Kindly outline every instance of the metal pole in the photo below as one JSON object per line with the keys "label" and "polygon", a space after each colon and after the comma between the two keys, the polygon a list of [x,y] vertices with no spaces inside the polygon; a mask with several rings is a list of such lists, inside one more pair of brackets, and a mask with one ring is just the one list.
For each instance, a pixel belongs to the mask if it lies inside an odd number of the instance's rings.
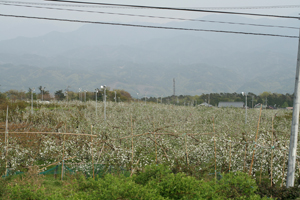
{"label": "metal pole", "polygon": [[245,109],[246,109],[245,112],[245,124],[247,124],[247,96],[248,94],[246,92],[245,96],[246,94],[246,99],[245,106],[246,104]]}
{"label": "metal pole", "polygon": [[31,114],[33,114],[33,91],[36,89],[32,88],[34,89],[31,89]]}
{"label": "metal pole", "polygon": [[116,96],[116,90],[115,92],[115,104],[117,99]]}
{"label": "metal pole", "polygon": [[104,120],[106,120],[106,86],[104,89]]}
{"label": "metal pole", "polygon": [[95,89],[96,91],[95,95],[96,99],[95,97],[96,101],[96,119],[97,117],[97,95],[98,91],[99,90]]}
{"label": "metal pole", "polygon": [[31,114],[33,114],[33,90],[31,88]]}
{"label": "metal pole", "polygon": [[298,136],[299,116],[299,111],[300,99],[299,95],[300,89],[299,85],[300,69],[300,34],[299,32],[298,52],[298,53],[295,82],[294,94],[293,109],[293,114],[291,130],[290,141],[289,151],[288,160],[288,167],[287,176],[286,187],[292,187],[294,186],[295,176],[295,166],[296,162],[297,146]]}

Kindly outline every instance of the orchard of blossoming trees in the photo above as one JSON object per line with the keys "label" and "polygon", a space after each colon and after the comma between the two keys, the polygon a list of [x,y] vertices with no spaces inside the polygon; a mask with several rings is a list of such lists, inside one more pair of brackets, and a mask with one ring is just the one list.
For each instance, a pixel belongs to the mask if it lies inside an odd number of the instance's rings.
{"label": "orchard of blossoming trees", "polygon": [[[148,165],[155,163],[163,163],[171,166],[179,163],[183,166],[193,166],[196,171],[200,171],[212,177],[218,173],[243,171],[249,173],[259,179],[268,179],[270,184],[285,185],[288,147],[292,112],[287,110],[271,110],[249,109],[247,125],[244,120],[245,109],[228,108],[179,106],[150,103],[146,104],[134,102],[130,103],[120,103],[108,102],[106,109],[106,120],[104,120],[104,106],[102,102],[98,103],[98,116],[95,112],[95,102],[65,101],[61,102],[54,102],[48,105],[41,105],[31,113],[30,107],[9,105],[7,134],[5,130],[6,109],[1,109],[0,128],[1,158],[0,162],[2,175],[8,172],[15,172],[22,171],[31,166],[38,166],[41,172],[64,160],[64,165],[72,169],[81,171],[92,176],[95,170],[92,164],[102,164],[116,169],[121,167],[133,174]],[[299,165],[297,165],[297,178],[299,175]]]}

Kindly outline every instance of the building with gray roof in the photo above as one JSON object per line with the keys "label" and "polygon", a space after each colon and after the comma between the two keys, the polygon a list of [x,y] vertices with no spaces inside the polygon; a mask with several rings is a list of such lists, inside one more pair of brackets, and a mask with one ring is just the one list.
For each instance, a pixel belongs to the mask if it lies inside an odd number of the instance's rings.
{"label": "building with gray roof", "polygon": [[228,107],[243,108],[244,106],[244,102],[219,102],[218,106],[219,108],[222,107]]}

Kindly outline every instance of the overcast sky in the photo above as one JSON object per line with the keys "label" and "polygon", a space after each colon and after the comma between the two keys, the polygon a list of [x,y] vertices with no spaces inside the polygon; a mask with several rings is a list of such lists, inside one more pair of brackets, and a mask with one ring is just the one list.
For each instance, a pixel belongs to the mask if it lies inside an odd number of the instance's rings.
{"label": "overcast sky", "polygon": [[[246,0],[198,0],[150,0],[109,0],[104,1],[94,0],[81,0],[79,1],[94,2],[129,4],[155,6],[178,7],[200,8],[209,7],[235,7],[258,6],[268,6],[291,5],[300,5],[299,0],[250,0],[252,1]],[[146,22],[165,23],[171,20],[154,19],[150,18],[132,17],[113,15],[84,13],[64,11],[52,10],[33,8],[10,6],[0,4],[0,13],[3,14],[24,15],[33,16],[72,19],[111,22],[128,22],[133,23]],[[40,28],[40,30],[36,32],[38,35],[43,34],[52,30],[61,31],[71,31],[79,28],[82,24],[63,22],[54,22],[31,20],[20,19],[4,17],[0,17],[0,25],[2,30],[0,30],[0,41],[1,39],[1,31],[13,30],[17,27],[24,26]],[[194,18],[199,18],[209,14],[207,13],[185,12],[148,9],[117,8],[89,7],[84,8],[80,7],[67,7],[57,6],[58,8],[74,9],[123,13],[153,15],[171,17]],[[297,15],[300,11],[300,7],[296,8],[266,9],[243,9],[227,10],[225,11],[246,12],[283,15]],[[15,1],[28,2],[60,4],[55,2],[49,2],[41,0],[16,0]],[[14,0],[0,0],[0,2],[13,2]],[[43,5],[35,5],[39,7]],[[20,31],[19,35],[23,35]],[[73,5],[80,5],[78,4],[70,4]]]}

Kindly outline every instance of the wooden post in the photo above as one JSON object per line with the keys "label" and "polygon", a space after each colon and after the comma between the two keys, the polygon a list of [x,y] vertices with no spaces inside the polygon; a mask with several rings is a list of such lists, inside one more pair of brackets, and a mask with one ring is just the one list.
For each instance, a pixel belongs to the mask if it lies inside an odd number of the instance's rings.
{"label": "wooden post", "polygon": [[[263,164],[262,159],[261,157],[261,161],[260,172],[260,184],[261,186],[262,173],[262,162]],[[260,154],[263,155],[263,154],[264,153]]]}
{"label": "wooden post", "polygon": [[131,161],[132,167],[131,168],[133,174],[133,155],[134,151],[133,142],[133,132],[132,119],[132,114],[131,117],[131,131],[132,135],[131,133],[132,137],[132,157]]}
{"label": "wooden post", "polygon": [[[95,179],[94,166],[94,162],[93,149],[93,137],[91,137],[91,151],[92,159],[93,173],[93,179]],[[92,134],[92,130],[93,126],[91,124],[91,136]]]}
{"label": "wooden post", "polygon": [[255,141],[254,149],[253,152],[252,159],[249,172],[249,175],[251,175],[252,171],[252,167],[253,165],[255,152],[256,144],[258,136],[259,128],[260,121],[262,109],[262,105],[261,105],[259,117],[258,121],[257,130]]}
{"label": "wooden post", "polygon": [[5,140],[5,155],[6,163],[5,168],[6,166],[5,170],[6,168],[5,172],[5,176],[7,175],[8,171],[7,167],[8,168],[7,164],[8,166],[8,106],[7,106],[6,121]]}
{"label": "wooden post", "polygon": [[271,188],[272,186],[273,182],[272,184],[273,179],[272,175],[273,171],[272,172],[273,166],[273,148],[274,148],[273,144],[274,146],[273,142],[273,138],[274,126],[273,125],[274,121],[274,117],[272,117],[272,136],[271,151]]}
{"label": "wooden post", "polygon": [[246,163],[247,149],[247,144],[245,141],[245,148],[244,161],[244,172],[246,172]]}
{"label": "wooden post", "polygon": [[156,161],[156,165],[158,163],[157,156],[157,145],[156,136],[156,132],[154,133],[155,137],[155,149]]}
{"label": "wooden post", "polygon": [[[65,145],[65,136],[64,134],[63,147],[63,152],[62,161],[61,176],[61,180],[63,180],[64,165],[64,159]],[[66,123],[65,126],[65,132],[67,132],[66,127]]]}
{"label": "wooden post", "polygon": [[[283,162],[283,166],[282,171],[283,169],[282,174],[282,180],[281,187],[283,187],[283,182],[285,170],[285,163],[286,155],[287,151],[285,151]],[[286,144],[285,145],[286,147]]]}
{"label": "wooden post", "polygon": [[186,157],[186,161],[189,167],[188,153],[187,150],[187,135],[185,132],[185,147]]}
{"label": "wooden post", "polygon": [[217,179],[217,171],[216,156],[216,141],[215,130],[214,117],[213,118],[213,126],[214,140],[214,150],[215,156],[214,154],[215,162],[215,182]]}
{"label": "wooden post", "polygon": [[231,142],[232,144],[231,139],[230,137],[230,155],[229,168],[229,172],[230,174],[231,164]]}

